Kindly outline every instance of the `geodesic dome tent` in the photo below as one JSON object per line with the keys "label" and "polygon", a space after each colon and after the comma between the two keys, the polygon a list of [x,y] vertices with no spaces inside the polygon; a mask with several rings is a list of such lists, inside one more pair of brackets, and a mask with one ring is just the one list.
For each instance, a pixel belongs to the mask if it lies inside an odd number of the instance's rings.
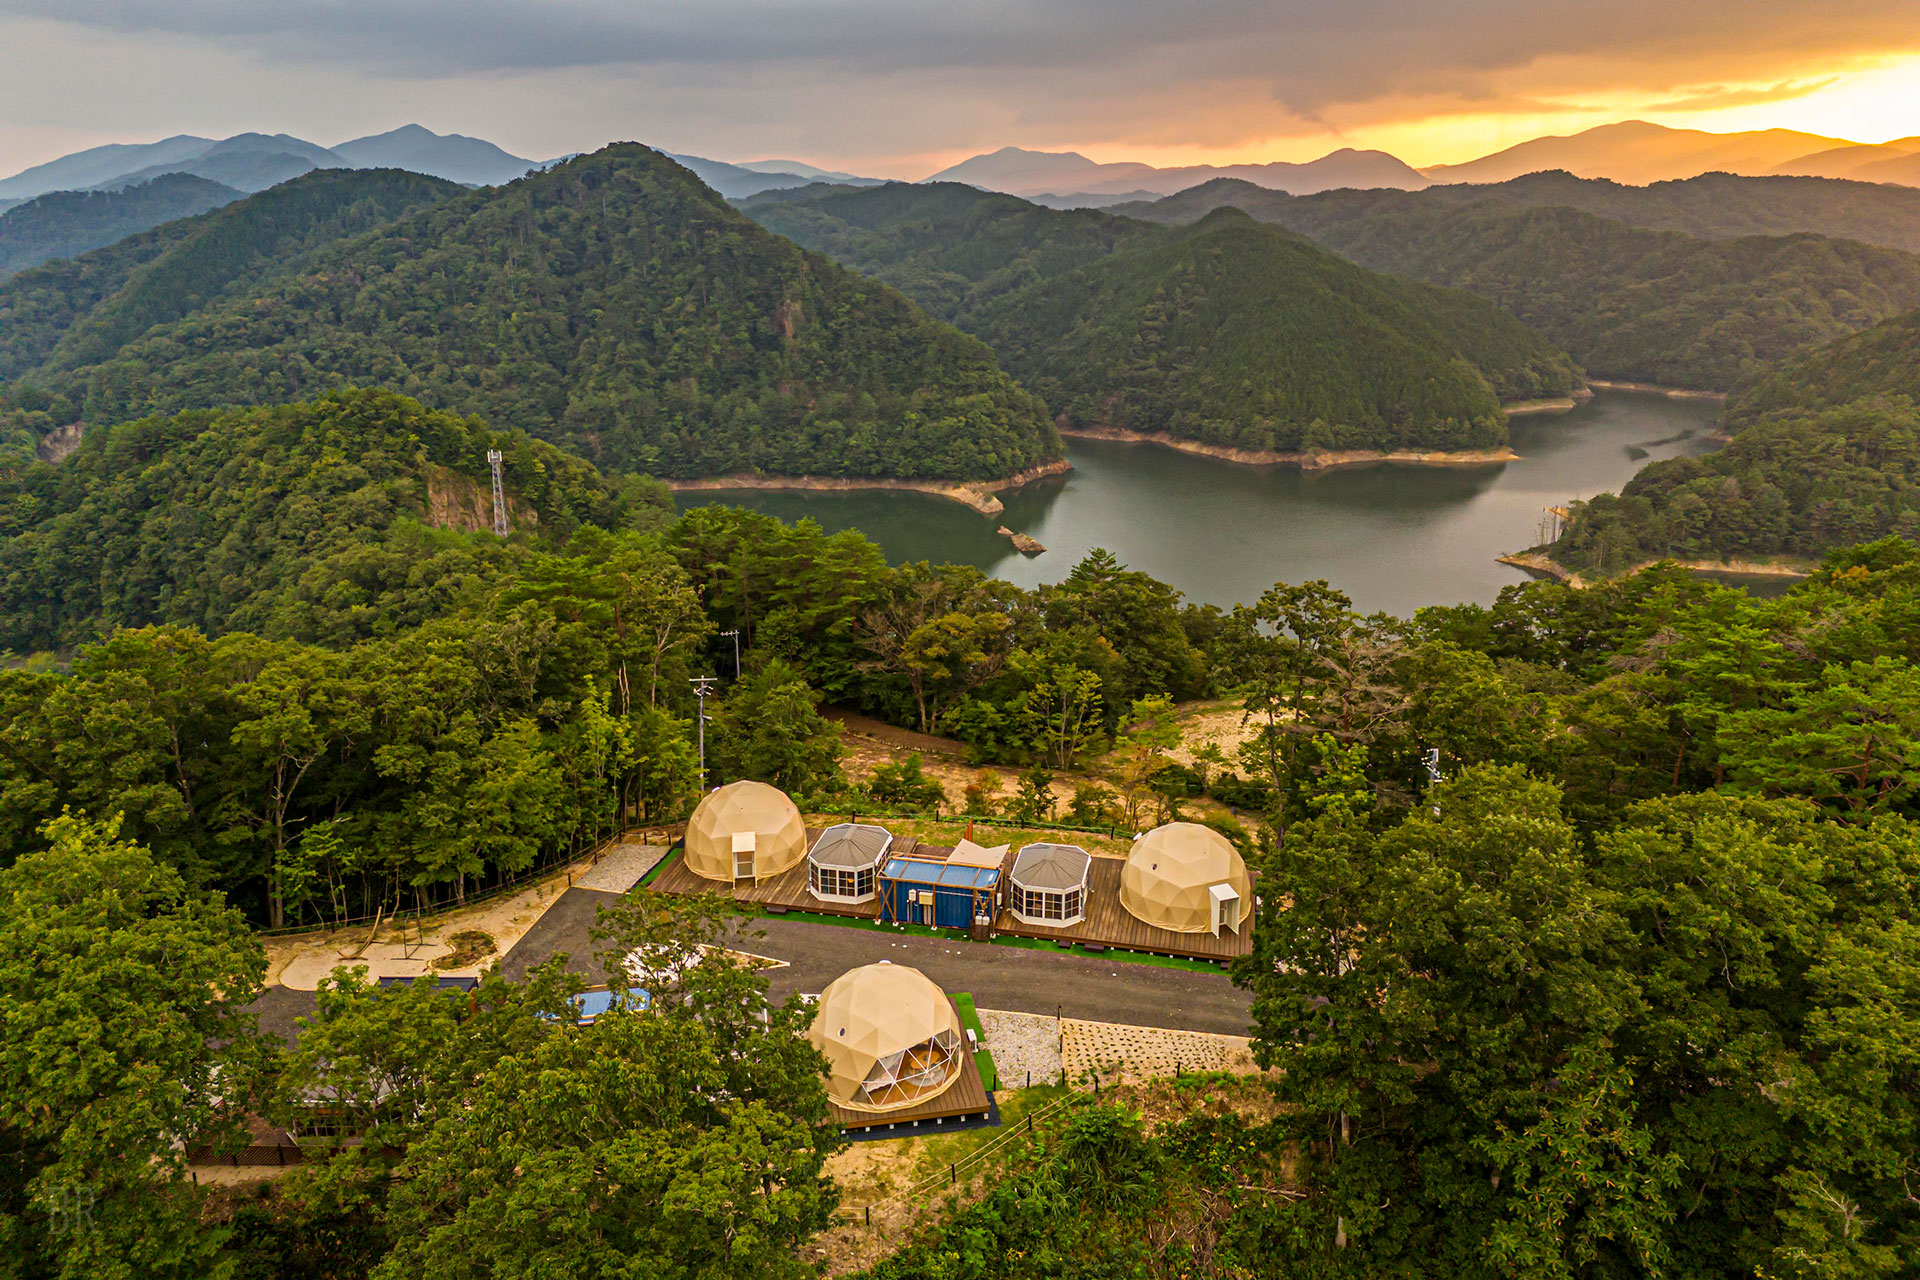
{"label": "geodesic dome tent", "polygon": [[1010,874],[1009,907],[1016,918],[1026,924],[1063,927],[1084,921],[1086,893],[1092,857],[1078,846],[1038,842],[1024,847],[1015,860]]}
{"label": "geodesic dome tent", "polygon": [[840,823],[824,829],[808,854],[809,892],[818,899],[841,903],[859,903],[872,900],[876,895],[875,880],[877,869],[891,847],[893,838],[884,828],[872,824]]}
{"label": "geodesic dome tent", "polygon": [[1121,876],[1121,903],[1130,913],[1146,923],[1178,933],[1240,933],[1253,901],[1251,881],[1240,854],[1224,836],[1198,823],[1176,822],[1160,826],[1136,840]]}
{"label": "geodesic dome tent", "polygon": [[807,845],[804,822],[794,802],[781,791],[758,781],[742,780],[722,786],[704,796],[689,819],[686,830],[684,856],[687,867],[702,877],[730,884],[741,878],[764,879],[794,867],[806,857]]}
{"label": "geodesic dome tent", "polygon": [[827,1089],[832,1101],[848,1110],[875,1113],[909,1107],[945,1092],[961,1074],[966,1052],[965,1039],[955,1008],[941,989],[914,968],[881,962],[854,969],[832,982],[821,995],[809,1032],[810,1042],[829,1060]]}

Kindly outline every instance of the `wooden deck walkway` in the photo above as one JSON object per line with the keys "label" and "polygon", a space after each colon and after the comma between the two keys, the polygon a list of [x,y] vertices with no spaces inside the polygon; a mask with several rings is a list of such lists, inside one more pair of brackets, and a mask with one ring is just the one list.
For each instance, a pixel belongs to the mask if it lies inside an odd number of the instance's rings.
{"label": "wooden deck walkway", "polygon": [[[1025,924],[1003,906],[996,915],[995,933],[1221,962],[1251,953],[1251,921],[1240,934],[1179,933],[1144,923],[1125,909],[1120,901],[1120,881],[1125,859],[1094,854],[1090,865],[1085,918],[1076,925],[1057,927]],[[800,911],[877,920],[878,900],[852,905],[820,901],[809,892],[807,864],[803,863],[757,883],[743,880],[731,887],[733,900],[779,911]],[[684,858],[677,858],[653,881],[653,890],[676,894],[729,893],[725,882],[711,881],[688,870]],[[950,847],[920,844],[911,836],[897,838],[891,854],[943,861],[951,851]],[[819,833],[809,829],[809,847]]]}
{"label": "wooden deck walkway", "polygon": [[1085,901],[1085,917],[1080,923],[1063,927],[1024,924],[1003,906],[996,917],[995,931],[1014,936],[1057,940],[1196,959],[1223,961],[1251,953],[1250,929],[1239,934],[1181,933],[1151,925],[1135,917],[1121,904],[1121,875],[1126,860],[1097,855],[1091,857]]}

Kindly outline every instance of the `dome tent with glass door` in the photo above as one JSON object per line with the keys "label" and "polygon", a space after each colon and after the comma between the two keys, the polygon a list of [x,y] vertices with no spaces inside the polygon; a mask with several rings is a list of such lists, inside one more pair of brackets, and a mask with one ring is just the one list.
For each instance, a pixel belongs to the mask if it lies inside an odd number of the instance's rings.
{"label": "dome tent with glass door", "polygon": [[944,1093],[960,1076],[966,1059],[965,1039],[956,1010],[944,992],[916,969],[882,961],[849,971],[829,985],[821,995],[807,1035],[828,1062],[827,1092],[835,1104],[856,1112],[880,1113],[913,1106]]}
{"label": "dome tent with glass door", "polygon": [[1176,822],[1162,825],[1136,840],[1121,876],[1121,901],[1126,910],[1145,923],[1179,933],[1241,933],[1251,918],[1252,884],[1240,854],[1223,835],[1197,823]]}
{"label": "dome tent with glass door", "polygon": [[794,802],[781,791],[760,781],[740,780],[718,788],[703,797],[688,820],[684,856],[688,869],[705,878],[730,884],[739,879],[763,880],[798,865],[807,855],[805,824]]}
{"label": "dome tent with glass door", "polygon": [[1092,856],[1076,845],[1037,843],[1025,846],[1016,858],[1010,874],[1009,907],[1016,919],[1030,925],[1065,927],[1084,921],[1085,901]]}

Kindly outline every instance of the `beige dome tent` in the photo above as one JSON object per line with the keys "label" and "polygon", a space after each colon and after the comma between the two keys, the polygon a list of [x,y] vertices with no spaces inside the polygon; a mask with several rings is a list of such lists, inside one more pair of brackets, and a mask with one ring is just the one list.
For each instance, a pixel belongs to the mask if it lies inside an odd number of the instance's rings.
{"label": "beige dome tent", "polygon": [[829,1061],[827,1088],[831,1100],[850,1111],[877,1113],[914,1105],[945,1092],[960,1076],[966,1050],[957,1011],[942,990],[916,969],[882,962],[851,970],[830,984],[820,997],[808,1039]]}
{"label": "beige dome tent", "polygon": [[687,823],[684,858],[688,869],[705,878],[731,884],[740,878],[765,879],[799,864],[807,854],[806,828],[797,807],[785,793],[759,781],[743,780],[724,785],[703,797]]}
{"label": "beige dome tent", "polygon": [[1252,911],[1252,884],[1240,854],[1223,835],[1196,823],[1177,822],[1160,826],[1136,840],[1121,876],[1121,904],[1143,922],[1178,933],[1239,933]]}

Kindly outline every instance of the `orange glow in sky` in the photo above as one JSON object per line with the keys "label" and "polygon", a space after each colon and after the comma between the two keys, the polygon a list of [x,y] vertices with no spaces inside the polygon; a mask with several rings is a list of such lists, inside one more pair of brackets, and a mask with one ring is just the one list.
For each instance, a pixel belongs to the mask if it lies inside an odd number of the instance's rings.
{"label": "orange glow in sky", "polygon": [[[1542,135],[1564,135],[1620,120],[1641,119],[1673,127],[1722,133],[1781,128],[1872,144],[1920,135],[1920,52],[1858,60],[1844,67],[1810,67],[1783,85],[1713,84],[1699,93],[1563,95],[1556,100],[1557,110],[1539,112],[1445,113],[1360,124],[1339,131],[1272,139],[1228,148],[1161,147],[1102,142],[1046,149],[1075,149],[1098,161],[1136,160],[1161,166],[1310,160],[1338,147],[1385,150],[1421,167],[1469,160]],[[1767,95],[1771,99],[1718,108],[1662,110],[1661,106],[1689,97]]]}

